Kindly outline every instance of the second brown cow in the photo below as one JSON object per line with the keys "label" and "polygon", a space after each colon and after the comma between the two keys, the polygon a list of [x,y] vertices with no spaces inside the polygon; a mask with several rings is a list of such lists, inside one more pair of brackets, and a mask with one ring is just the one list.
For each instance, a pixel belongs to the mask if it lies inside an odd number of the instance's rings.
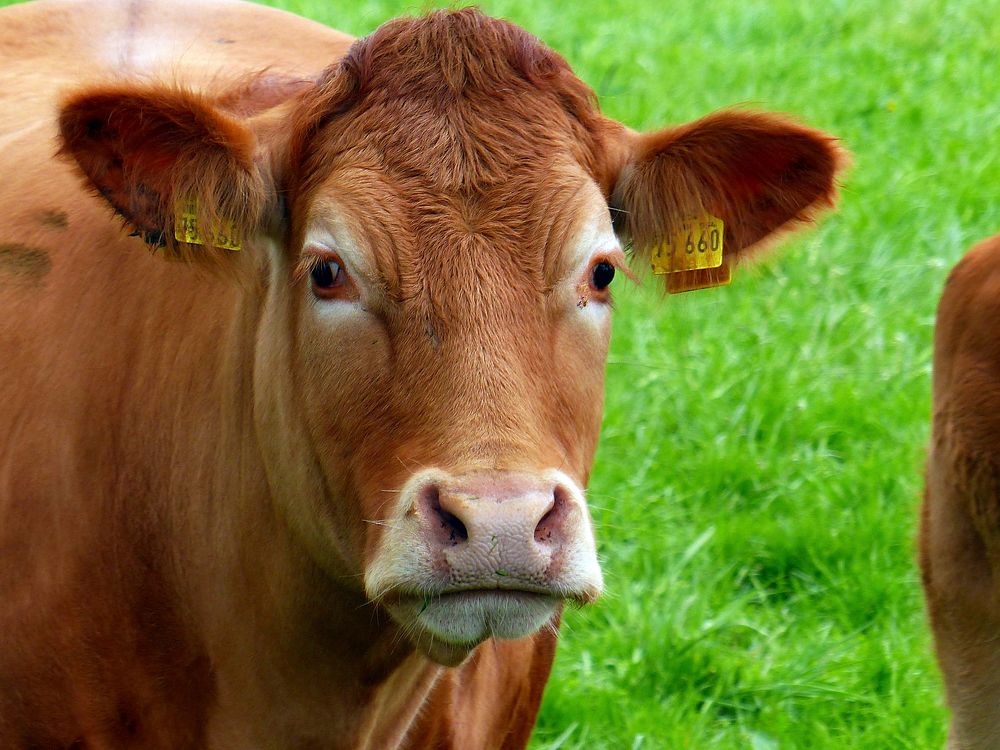
{"label": "second brown cow", "polygon": [[920,543],[922,575],[937,653],[953,715],[948,747],[952,750],[991,750],[1000,746],[1000,574],[1000,337],[996,336],[1000,319],[1000,235],[978,244],[951,272],[939,308],[936,327],[933,374],[933,432],[928,461]]}

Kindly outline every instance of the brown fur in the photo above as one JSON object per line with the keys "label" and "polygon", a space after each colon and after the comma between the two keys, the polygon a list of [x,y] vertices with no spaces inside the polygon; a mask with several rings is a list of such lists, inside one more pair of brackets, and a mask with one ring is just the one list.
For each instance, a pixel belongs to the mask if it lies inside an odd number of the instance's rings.
{"label": "brown fur", "polygon": [[[352,120],[352,128],[377,136],[366,139],[364,147],[399,157],[389,162],[396,170],[424,172],[435,188],[451,193],[477,191],[509,181],[510,176],[552,150],[569,146],[573,155],[594,173],[595,139],[601,128],[593,92],[574,76],[565,61],[520,28],[467,9],[452,13],[439,11],[422,18],[395,20],[354,45],[342,61],[328,69],[320,81],[319,96],[312,97],[298,118],[295,154],[307,155],[300,172],[305,183],[326,169],[330,153],[314,139],[338,115]],[[397,125],[392,129],[376,126],[388,118]]]}
{"label": "brown fur", "polygon": [[[839,152],[828,137],[768,114],[722,113],[691,125],[640,136],[601,116],[591,93],[560,57],[520,29],[469,10],[394,21],[359,42],[283,13],[248,4],[44,1],[0,10],[0,61],[24,87],[5,91],[0,116],[0,205],[33,204],[0,219],[0,247],[27,248],[51,260],[41,285],[9,285],[0,255],[0,351],[13,353],[0,375],[0,747],[287,748],[521,748],[528,741],[554,654],[557,623],[519,641],[486,641],[458,668],[441,668],[362,586],[395,493],[418,468],[432,466],[459,473],[528,471],[554,466],[585,487],[597,444],[609,326],[599,314],[608,297],[579,272],[578,228],[616,206],[641,258],[686,213],[704,207],[723,215],[736,253],[832,204]],[[369,271],[350,266],[338,307],[321,307],[310,293],[304,236],[323,221],[351,234]],[[233,221],[245,232],[242,252],[174,242],[175,205],[197,197],[201,232]],[[147,240],[188,263],[165,264],[110,216],[108,205]],[[38,213],[53,204],[65,209],[66,232],[39,225]],[[621,265],[621,253],[611,245],[596,256]]]}
{"label": "brown fur", "polygon": [[927,479],[920,534],[920,561],[931,624],[953,718],[948,748],[956,750],[983,750],[996,747],[1000,739],[1000,650],[996,646],[1000,630],[1000,462],[997,457],[1000,440],[1000,343],[995,335],[1000,308],[1000,237],[995,237],[974,247],[951,273],[940,304],[935,335],[933,432],[927,467]]}

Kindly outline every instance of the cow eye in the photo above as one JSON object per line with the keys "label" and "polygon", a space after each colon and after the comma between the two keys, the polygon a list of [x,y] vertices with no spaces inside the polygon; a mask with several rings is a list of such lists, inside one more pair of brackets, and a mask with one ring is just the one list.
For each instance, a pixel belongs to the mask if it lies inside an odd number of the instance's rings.
{"label": "cow eye", "polygon": [[599,291],[607,288],[611,283],[615,275],[615,268],[612,264],[602,260],[593,267],[592,276],[593,287]]}
{"label": "cow eye", "polygon": [[345,281],[345,275],[339,263],[334,260],[323,260],[313,265],[310,274],[314,290],[318,292],[335,289],[343,285]]}

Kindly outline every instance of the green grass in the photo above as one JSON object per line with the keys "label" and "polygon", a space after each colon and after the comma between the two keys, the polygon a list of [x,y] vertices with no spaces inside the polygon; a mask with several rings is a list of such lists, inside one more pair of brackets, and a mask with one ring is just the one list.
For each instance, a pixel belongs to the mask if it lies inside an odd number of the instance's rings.
{"label": "green grass", "polygon": [[[997,95],[1000,6],[971,0],[793,2],[789,0],[606,0],[602,3],[485,0],[484,10],[517,21],[560,51],[599,94],[606,113],[640,129],[684,121],[736,102],[790,113],[840,136],[856,162],[844,182],[839,211],[724,288],[663,299],[649,284],[637,289],[616,282],[617,307],[602,441],[590,490],[609,593],[597,606],[567,613],[560,650],[534,738],[535,750],[666,748],[780,750],[942,748],[946,722],[914,565],[914,537],[929,416],[930,351],[934,308],[946,272],[971,242],[1000,229],[1000,99]],[[286,1],[274,3],[358,35],[391,16],[424,8],[414,3]]]}

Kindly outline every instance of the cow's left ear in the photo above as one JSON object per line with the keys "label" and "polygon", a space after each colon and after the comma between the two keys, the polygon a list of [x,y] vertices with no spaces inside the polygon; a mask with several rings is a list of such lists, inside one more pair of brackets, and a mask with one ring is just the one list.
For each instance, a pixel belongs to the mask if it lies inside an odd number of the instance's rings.
{"label": "cow's left ear", "polygon": [[813,220],[819,211],[833,206],[836,196],[835,175],[846,164],[846,155],[833,137],[776,115],[738,111],[723,111],[687,125],[644,134],[622,129],[612,138],[607,186],[618,230],[631,243],[636,259],[646,262],[666,245],[685,236],[692,224],[713,216],[723,221],[723,271],[728,279],[728,267],[748,257],[781,232]]}
{"label": "cow's left ear", "polygon": [[72,156],[90,185],[151,245],[162,246],[169,256],[203,262],[220,261],[246,237],[258,231],[274,191],[257,155],[257,137],[246,119],[225,110],[209,97],[164,84],[114,84],[95,86],[75,93],[64,99],[59,118],[62,153]]}

